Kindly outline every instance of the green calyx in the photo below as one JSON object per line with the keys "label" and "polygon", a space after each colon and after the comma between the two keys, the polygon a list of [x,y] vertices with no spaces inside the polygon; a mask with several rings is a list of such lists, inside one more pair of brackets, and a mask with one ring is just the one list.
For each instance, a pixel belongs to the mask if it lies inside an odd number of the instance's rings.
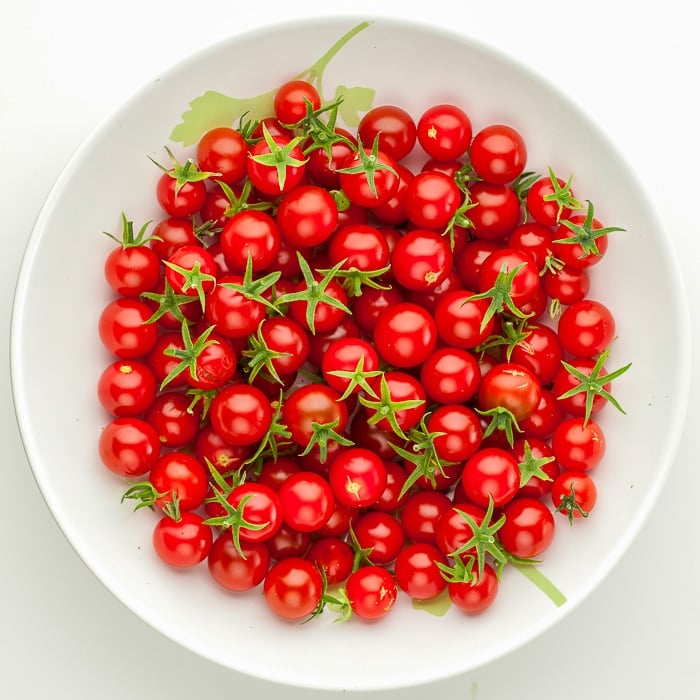
{"label": "green calyx", "polygon": [[135,236],[133,221],[129,220],[124,213],[121,214],[122,226],[122,234],[120,238],[104,230],[103,234],[107,236],[116,242],[124,249],[143,246],[152,240],[162,240],[159,236],[155,235],[147,236],[146,233],[153,220],[149,220],[143,224]]}
{"label": "green calyx", "polygon": [[172,177],[176,181],[175,192],[178,193],[185,184],[199,182],[206,180],[212,177],[218,177],[222,173],[214,172],[201,171],[192,158],[186,159],[185,163],[180,163],[176,158],[170,149],[166,146],[164,148],[171,161],[171,167],[167,168],[151,158],[149,158],[158,168]]}
{"label": "green calyx", "polygon": [[183,344],[184,348],[167,348],[163,351],[165,355],[179,359],[178,363],[161,382],[160,389],[161,390],[183,371],[189,370],[190,375],[193,379],[197,379],[197,360],[205,348],[210,345],[219,342],[208,338],[215,329],[215,326],[210,326],[193,341],[191,335],[188,323],[183,323],[181,329]]}
{"label": "green calyx", "polygon": [[373,196],[377,196],[375,177],[376,172],[383,170],[388,171],[396,177],[399,177],[397,171],[391,166],[380,161],[378,157],[379,151],[379,134],[377,134],[374,139],[372,147],[368,153],[366,148],[364,148],[360,139],[358,139],[357,153],[359,158],[359,164],[336,170],[341,174],[357,174],[364,173],[366,177],[369,188]]}
{"label": "green calyx", "polygon": [[587,209],[584,221],[579,225],[567,220],[563,220],[559,223],[571,231],[572,235],[564,238],[556,239],[555,243],[571,245],[575,244],[579,244],[585,256],[600,256],[600,252],[596,240],[613,232],[624,231],[624,229],[619,227],[608,227],[594,228],[594,208],[591,201],[587,199]]}
{"label": "green calyx", "polygon": [[269,152],[256,155],[249,157],[255,162],[265,166],[276,168],[279,187],[282,191],[286,183],[287,167],[301,167],[306,163],[307,159],[300,159],[293,156],[292,151],[304,140],[304,136],[297,136],[284,143],[278,143],[270,133],[263,121],[262,126],[263,137]]}
{"label": "green calyx", "polygon": [[392,398],[389,385],[387,381],[384,373],[382,373],[380,381],[380,388],[379,395],[372,398],[361,395],[359,397],[359,401],[362,405],[371,410],[372,414],[367,421],[370,425],[375,425],[385,419],[391,429],[396,435],[405,440],[408,440],[408,436],[404,432],[400,426],[397,417],[397,413],[403,410],[409,410],[423,405],[425,401],[421,399],[409,399],[401,401],[397,401]]}

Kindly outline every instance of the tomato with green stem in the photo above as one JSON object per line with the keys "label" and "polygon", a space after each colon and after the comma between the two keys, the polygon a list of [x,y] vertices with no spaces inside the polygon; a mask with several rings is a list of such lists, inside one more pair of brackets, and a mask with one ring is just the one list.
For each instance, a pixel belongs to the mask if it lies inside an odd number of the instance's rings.
{"label": "tomato with green stem", "polygon": [[565,470],[553,482],[551,493],[551,500],[557,512],[567,517],[572,526],[577,519],[587,518],[596,505],[598,496],[597,486],[589,474],[585,472]]}
{"label": "tomato with green stem", "polygon": [[328,585],[335,585],[344,582],[352,572],[354,557],[353,549],[347,541],[338,537],[325,536],[315,540],[311,545],[305,556],[309,560],[322,572]]}
{"label": "tomato with green stem", "polygon": [[497,597],[500,585],[498,574],[490,564],[485,564],[481,578],[477,578],[470,567],[465,565],[458,559],[453,566],[444,571],[448,581],[447,586],[448,594],[452,603],[461,611],[469,615],[480,614],[486,610],[493,604]]}
{"label": "tomato with green stem", "polygon": [[273,100],[273,108],[276,118],[283,124],[294,125],[301,121],[310,111],[318,110],[321,106],[321,98],[315,86],[307,80],[299,79],[294,79],[285,82],[276,89]]}
{"label": "tomato with green stem", "polygon": [[525,201],[529,214],[537,223],[551,227],[555,226],[563,219],[568,219],[574,210],[582,209],[582,205],[575,197],[571,184],[572,175],[566,181],[556,175],[553,169],[549,167],[547,176],[542,176],[532,183],[527,192]]}
{"label": "tomato with green stem", "polygon": [[213,541],[213,535],[212,528],[206,524],[203,517],[195,512],[186,512],[181,514],[178,519],[165,514],[155,525],[152,536],[152,541],[154,549],[159,558],[167,564],[177,568],[190,568],[202,563],[207,557],[211,549]]}
{"label": "tomato with green stem", "polygon": [[271,134],[268,123],[261,123],[262,138],[249,149],[246,172],[255,189],[264,195],[277,197],[294,189],[304,178],[307,159],[303,152],[301,144],[303,140],[302,136],[292,137],[282,134],[277,135]]}
{"label": "tomato with green stem", "polygon": [[352,532],[355,542],[360,549],[367,552],[366,558],[371,564],[386,566],[394,562],[404,546],[405,538],[404,532],[398,519],[391,513],[373,510],[368,510],[360,515],[352,524]]}
{"label": "tomato with green stem", "polygon": [[373,107],[364,114],[358,123],[357,130],[358,137],[365,143],[373,143],[375,138],[379,138],[378,146],[380,150],[392,157],[396,161],[400,161],[408,156],[414,148],[417,138],[417,130],[415,121],[407,110],[395,104],[384,104]]}
{"label": "tomato with green stem", "polygon": [[368,422],[393,433],[401,438],[405,438],[405,432],[418,425],[425,412],[426,402],[425,392],[419,379],[405,371],[395,370],[389,370],[376,377],[372,377],[368,382],[373,394],[363,395],[359,397],[360,404],[364,407]]}

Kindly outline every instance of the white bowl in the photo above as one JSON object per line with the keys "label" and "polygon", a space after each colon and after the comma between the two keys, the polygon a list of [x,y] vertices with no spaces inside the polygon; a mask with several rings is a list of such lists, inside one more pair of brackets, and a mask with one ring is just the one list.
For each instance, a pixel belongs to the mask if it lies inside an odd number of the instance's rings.
{"label": "white bowl", "polygon": [[559,607],[516,571],[507,567],[498,600],[489,613],[468,619],[453,609],[441,617],[412,609],[404,597],[398,604],[401,608],[379,624],[334,623],[327,614],[303,626],[282,623],[267,611],[260,595],[231,596],[216,587],[203,567],[185,572],[169,570],[152,554],[150,514],[119,503],[124,484],[100,464],[95,441],[107,418],[96,402],[96,380],[108,359],[97,338],[97,318],[110,295],[102,276],[102,262],[111,244],[101,231],[117,231],[122,210],[137,223],[162,216],[153,205],[154,167],[147,156],[161,161],[166,144],[178,155],[190,153],[194,135],[215,123],[203,124],[185,144],[168,140],[192,101],[207,93],[227,124],[238,119],[229,96],[244,98],[266,92],[312,65],[330,46],[360,22],[358,17],[279,25],[230,39],[190,58],[145,86],[82,145],[64,170],[41,211],[28,244],[16,290],[11,337],[12,380],[17,415],[28,457],[48,507],[82,560],[117,598],[160,632],[194,652],[232,669],[283,684],[326,689],[385,689],[419,684],[469,671],[531,641],[582,602],[620,559],[653,507],[673,461],[686,406],[690,351],[687,311],[676,260],[662,222],[638,181],[607,138],[569,99],[517,63],[465,37],[394,20],[377,19],[357,33],[327,64],[323,78],[324,93],[332,95],[337,85],[373,87],[375,105],[396,102],[417,116],[428,105],[452,100],[466,108],[475,127],[502,120],[523,132],[529,145],[528,169],[575,172],[576,191],[596,203],[596,214],[603,222],[625,228],[612,239],[603,273],[595,275],[596,289],[617,313],[619,338],[610,357],[611,368],[632,361],[632,369],[615,384],[615,393],[627,415],[609,409],[601,419],[609,443],[604,463],[595,471],[600,497],[594,516],[572,528],[562,526],[539,568],[567,598]]}

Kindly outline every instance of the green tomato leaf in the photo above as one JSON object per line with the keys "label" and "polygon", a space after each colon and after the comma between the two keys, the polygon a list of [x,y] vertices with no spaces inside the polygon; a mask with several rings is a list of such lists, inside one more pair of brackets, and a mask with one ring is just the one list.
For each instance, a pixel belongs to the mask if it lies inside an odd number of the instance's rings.
{"label": "green tomato leaf", "polygon": [[438,617],[444,616],[450,608],[452,604],[447,589],[444,590],[434,598],[427,600],[412,600],[412,607],[417,610],[421,610]]}
{"label": "green tomato leaf", "polygon": [[273,114],[273,101],[274,91],[247,98],[240,98],[230,97],[219,92],[209,90],[189,103],[190,109],[182,114],[182,121],[174,127],[170,136],[171,141],[187,146],[195,144],[203,134],[215,127],[232,125],[244,114],[251,120],[260,120]]}
{"label": "green tomato leaf", "polygon": [[342,119],[348,127],[353,127],[358,125],[362,114],[368,111],[372,108],[375,95],[375,90],[367,87],[355,87],[349,88],[343,85],[339,85],[336,89],[334,101],[341,99],[339,107],[339,113]]}

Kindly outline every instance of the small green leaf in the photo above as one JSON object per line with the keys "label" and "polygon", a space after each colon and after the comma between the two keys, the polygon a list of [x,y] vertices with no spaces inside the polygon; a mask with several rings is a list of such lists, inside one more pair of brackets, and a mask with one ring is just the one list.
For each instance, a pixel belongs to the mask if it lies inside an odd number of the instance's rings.
{"label": "small green leaf", "polygon": [[189,103],[190,109],[182,114],[182,121],[174,127],[170,136],[171,141],[180,143],[184,146],[190,146],[196,143],[203,134],[213,128],[224,125],[232,125],[244,112],[252,120],[260,120],[273,114],[273,104],[274,90],[259,95],[247,98],[237,98],[228,96],[216,91],[209,90]]}
{"label": "small green leaf", "polygon": [[453,605],[446,587],[440,594],[428,600],[412,600],[412,607],[417,610],[421,610],[438,617],[444,616]]}
{"label": "small green leaf", "polygon": [[339,85],[336,89],[335,94],[334,101],[341,99],[339,106],[339,113],[342,119],[348,127],[353,127],[358,125],[362,115],[371,109],[375,95],[375,90],[367,87],[353,87],[349,88],[343,85]]}

